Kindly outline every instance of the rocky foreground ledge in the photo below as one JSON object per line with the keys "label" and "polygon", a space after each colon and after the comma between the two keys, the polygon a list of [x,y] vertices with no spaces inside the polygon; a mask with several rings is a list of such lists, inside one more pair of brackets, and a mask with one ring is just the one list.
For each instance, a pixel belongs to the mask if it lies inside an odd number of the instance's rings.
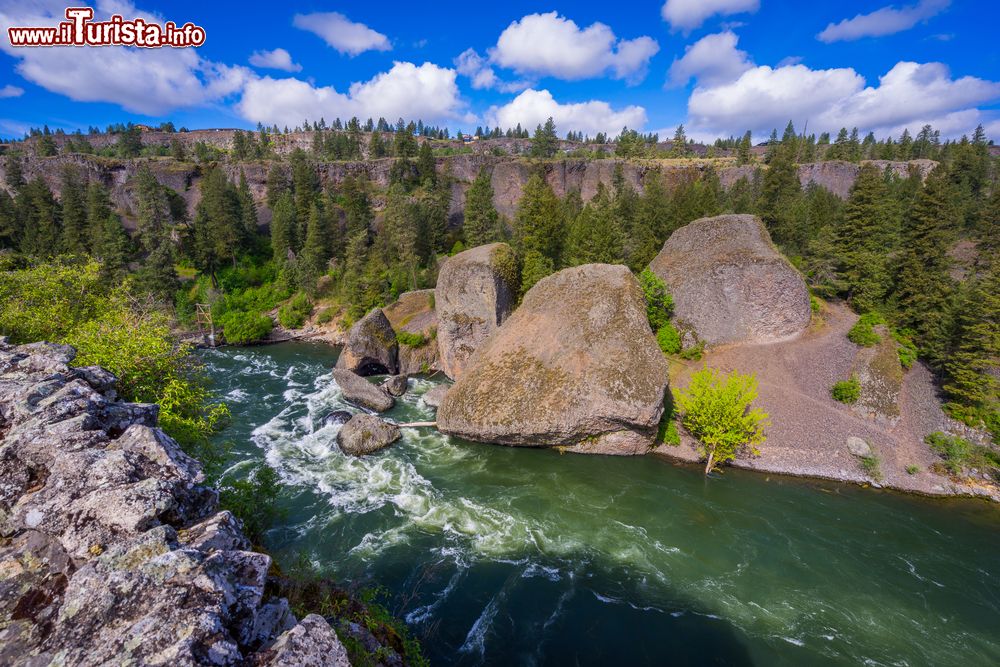
{"label": "rocky foreground ledge", "polygon": [[264,588],[272,558],[253,552],[236,519],[228,511],[219,511],[217,493],[205,486],[201,466],[157,427],[158,406],[116,402],[113,376],[99,368],[69,368],[75,353],[70,347],[41,343],[14,347],[0,336],[0,665],[208,664],[213,665],[348,665],[347,653],[327,621],[315,614],[297,622],[284,598],[267,599]]}

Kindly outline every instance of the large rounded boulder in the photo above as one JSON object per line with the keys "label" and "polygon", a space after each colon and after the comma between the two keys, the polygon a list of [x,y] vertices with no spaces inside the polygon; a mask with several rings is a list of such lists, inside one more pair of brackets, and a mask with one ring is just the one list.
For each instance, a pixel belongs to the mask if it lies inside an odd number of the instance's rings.
{"label": "large rounded boulder", "polygon": [[337,444],[346,455],[361,456],[373,453],[383,449],[402,438],[400,430],[395,424],[389,423],[373,415],[363,414],[355,414],[341,429],[337,435]]}
{"label": "large rounded boulder", "polygon": [[760,218],[750,215],[725,215],[697,220],[675,231],[650,265],[650,269],[667,283],[675,304],[675,318],[682,329],[692,329],[699,339],[707,344],[775,342],[795,337],[807,328],[811,315],[809,294],[803,277],[776,249]]}
{"label": "large rounded boulder", "polygon": [[495,243],[466,250],[448,259],[441,268],[435,290],[435,307],[438,323],[437,341],[440,367],[452,380],[460,377],[468,367],[470,357],[504,321],[513,309],[517,291],[515,285],[517,270],[513,252],[507,244]]}
{"label": "large rounded boulder", "polygon": [[349,370],[362,376],[388,374],[395,374],[399,372],[398,354],[399,348],[395,333],[389,321],[381,309],[375,308],[354,324],[348,332],[345,344],[336,364],[337,368]]}
{"label": "large rounded boulder", "polygon": [[444,396],[437,414],[438,428],[444,433],[477,441],[518,446],[561,446],[577,452],[609,454],[642,454],[652,446],[662,412],[669,368],[648,326],[644,297],[638,282],[625,266],[594,264],[567,269],[539,281],[525,296],[522,305],[484,344],[469,367]]}

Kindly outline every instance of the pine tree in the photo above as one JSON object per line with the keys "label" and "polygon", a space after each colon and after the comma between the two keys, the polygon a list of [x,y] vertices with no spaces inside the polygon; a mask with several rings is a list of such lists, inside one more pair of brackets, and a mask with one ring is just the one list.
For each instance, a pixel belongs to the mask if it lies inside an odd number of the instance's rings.
{"label": "pine tree", "polygon": [[847,295],[857,310],[864,312],[875,310],[881,306],[889,284],[889,277],[886,256],[894,245],[896,229],[886,229],[888,201],[888,194],[883,176],[877,167],[871,164],[862,166],[845,208],[844,221],[838,230],[837,243],[840,250],[841,265],[837,275],[847,290]]}
{"label": "pine tree", "polygon": [[15,193],[25,185],[22,160],[19,152],[11,152],[6,156],[5,165],[5,182],[12,192]]}
{"label": "pine tree", "polygon": [[80,180],[79,171],[72,165],[66,164],[63,168],[61,176],[61,192],[62,222],[61,235],[59,247],[62,252],[69,254],[82,254],[86,252],[87,232],[87,213],[84,195],[84,187]]}
{"label": "pine tree", "polygon": [[170,302],[178,286],[178,281],[174,263],[174,249],[169,222],[170,213],[169,204],[165,191],[147,167],[143,165],[137,173],[135,178],[138,214],[137,218],[140,243],[147,254],[136,276],[136,285],[142,290],[165,302]]}
{"label": "pine tree", "polygon": [[117,284],[126,274],[130,242],[118,216],[109,212],[105,217],[99,236],[96,241],[95,254],[101,261],[101,276],[108,284]]}
{"label": "pine tree", "polygon": [[37,177],[21,188],[15,200],[16,215],[21,227],[19,247],[22,252],[28,255],[46,258],[54,256],[58,250],[60,234],[58,205],[48,187],[40,177]]}
{"label": "pine tree", "polygon": [[516,251],[523,256],[534,249],[550,261],[552,266],[559,266],[565,232],[565,224],[561,214],[559,201],[549,185],[541,175],[536,173],[529,177],[518,205],[514,228],[514,243]]}
{"label": "pine tree", "polygon": [[418,152],[417,167],[420,182],[433,184],[437,181],[436,165],[434,156],[429,142],[423,141]]}
{"label": "pine tree", "polygon": [[957,309],[957,332],[955,349],[947,358],[945,366],[948,376],[943,388],[949,397],[963,405],[979,408],[988,408],[997,404],[1000,397],[1000,383],[992,373],[1000,356],[1000,262],[995,262],[991,269],[982,276],[973,278],[966,289]]}
{"label": "pine tree", "polygon": [[532,138],[531,153],[533,157],[549,158],[554,157],[558,149],[558,137],[556,131],[556,126],[551,116],[545,122],[544,126],[538,125]]}
{"label": "pine tree", "polygon": [[953,288],[948,272],[950,264],[947,249],[956,229],[956,213],[952,197],[952,190],[944,167],[938,166],[928,177],[923,188],[917,196],[905,221],[902,235],[903,249],[898,271],[896,295],[899,309],[899,322],[916,333],[915,340],[923,353],[933,362],[942,362],[946,351],[949,325],[948,315]]}
{"label": "pine tree", "polygon": [[467,192],[464,213],[464,233],[467,247],[473,247],[499,241],[503,238],[499,215],[493,203],[494,192],[492,186],[490,176],[483,167]]}
{"label": "pine tree", "polygon": [[86,194],[86,215],[88,234],[90,242],[89,248],[93,254],[100,256],[99,248],[101,244],[107,218],[112,215],[112,209],[110,199],[106,188],[98,180],[93,180],[88,183]]}
{"label": "pine tree", "polygon": [[551,259],[543,255],[536,250],[533,249],[526,252],[522,260],[521,287],[520,291],[522,296],[526,293],[540,280],[553,273],[555,269],[554,265]]}
{"label": "pine tree", "polygon": [[774,151],[768,169],[764,174],[760,210],[761,217],[778,245],[787,246],[785,251],[797,251],[795,245],[801,236],[797,226],[801,220],[795,213],[795,205],[801,193],[801,187],[794,161],[794,140],[791,145],[780,145]]}
{"label": "pine tree", "polygon": [[737,165],[745,165],[750,163],[752,158],[751,154],[752,136],[750,131],[748,129],[739,142],[737,146]]}
{"label": "pine tree", "polygon": [[237,191],[237,195],[240,214],[240,225],[243,238],[241,244],[243,248],[251,248],[253,243],[257,237],[257,233],[258,225],[256,204],[254,200],[247,180],[244,172],[241,168],[239,185]]}
{"label": "pine tree", "polygon": [[310,292],[314,291],[318,279],[326,270],[331,255],[330,248],[331,232],[327,224],[328,220],[324,213],[316,203],[311,209],[307,225],[307,231],[301,254],[301,260],[299,264],[300,273],[299,284],[305,287]]}
{"label": "pine tree", "polygon": [[295,247],[294,235],[296,227],[294,201],[290,191],[286,191],[280,195],[272,209],[272,219],[270,227],[271,241],[274,261],[280,266],[284,265],[287,260],[289,251]]}
{"label": "pine tree", "polygon": [[269,208],[273,209],[276,203],[282,194],[291,190],[291,184],[284,168],[281,164],[274,162],[270,168],[266,180],[266,200]]}
{"label": "pine tree", "polygon": [[197,207],[193,225],[193,253],[196,267],[210,276],[213,286],[217,286],[217,272],[224,262],[231,261],[234,267],[244,238],[241,216],[239,197],[221,169],[215,168],[207,173],[201,183],[201,199]]}
{"label": "pine tree", "polygon": [[614,204],[602,182],[594,198],[570,224],[566,245],[566,266],[573,266],[590,263],[621,263],[623,259],[622,240],[614,211]]}

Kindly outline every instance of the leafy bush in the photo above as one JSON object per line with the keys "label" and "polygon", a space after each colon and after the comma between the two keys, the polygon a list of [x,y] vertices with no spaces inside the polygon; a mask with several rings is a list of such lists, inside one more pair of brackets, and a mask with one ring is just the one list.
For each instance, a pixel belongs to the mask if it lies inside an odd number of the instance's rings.
{"label": "leafy bush", "polygon": [[822,306],[822,302],[819,298],[814,295],[810,295],[810,306],[812,314],[817,314],[821,312]]}
{"label": "leafy bush", "polygon": [[894,330],[892,333],[894,339],[898,344],[897,353],[900,363],[904,369],[910,369],[916,360],[918,356],[916,345],[912,340],[908,331],[898,331]]}
{"label": "leafy bush", "polygon": [[261,340],[271,332],[273,325],[271,318],[265,315],[249,312],[237,311],[227,313],[221,321],[223,328],[223,334],[227,342],[234,345],[241,345]]}
{"label": "leafy bush", "polygon": [[970,467],[989,472],[996,477],[1000,475],[1000,453],[990,448],[976,445],[961,437],[938,432],[934,432],[925,437],[925,442],[938,454],[943,458],[942,465],[946,471],[954,475],[961,475]]}
{"label": "leafy bush", "polygon": [[702,452],[707,461],[705,470],[706,475],[719,464],[734,459],[738,452],[748,447],[752,453],[758,454],[757,446],[765,441],[763,428],[769,424],[768,415],[759,409],[750,407],[757,396],[757,382],[754,375],[742,375],[734,372],[724,375],[711,368],[706,367],[694,373],[687,388],[678,392],[676,399],[683,426],[699,441]]}
{"label": "leafy bush", "polygon": [[418,348],[428,343],[429,339],[419,332],[413,333],[401,330],[396,333],[396,338],[400,345],[402,345],[413,348]]}
{"label": "leafy bush", "polygon": [[277,506],[277,502],[281,488],[277,474],[270,466],[263,464],[243,479],[230,480],[222,479],[219,485],[220,504],[231,512],[242,522],[245,533],[253,544],[260,544],[264,534],[283,514],[283,510]]}
{"label": "leafy bush", "polygon": [[656,332],[668,324],[673,313],[674,306],[672,298],[664,281],[647,268],[639,274],[639,281],[645,297],[647,306],[647,316],[652,330]]}
{"label": "leafy bush", "polygon": [[319,324],[326,324],[332,321],[334,316],[334,308],[329,307],[320,312],[315,321]]}
{"label": "leafy bush", "polygon": [[656,442],[671,446],[676,446],[680,445],[680,438],[677,426],[677,414],[674,405],[673,397],[670,391],[667,391],[663,400],[664,410],[658,426],[658,432],[656,438]]}
{"label": "leafy bush", "polygon": [[680,355],[681,359],[698,361],[702,358],[705,346],[703,342],[700,342],[696,345],[680,351]]}
{"label": "leafy bush", "polygon": [[669,321],[659,329],[656,333],[657,342],[661,350],[667,354],[678,354],[681,350],[681,338],[679,332]]}
{"label": "leafy bush", "polygon": [[312,311],[312,304],[308,297],[305,293],[300,292],[289,302],[279,308],[278,317],[279,321],[282,326],[288,329],[296,329],[301,328]]}
{"label": "leafy bush", "polygon": [[449,252],[449,256],[453,256],[458,254],[462,252],[466,249],[464,245],[461,240],[456,240]]}
{"label": "leafy bush", "polygon": [[862,468],[871,479],[877,482],[882,481],[883,477],[881,469],[881,461],[879,457],[873,454],[873,455],[861,458],[860,460]]}
{"label": "leafy bush", "polygon": [[846,404],[855,404],[860,397],[861,389],[860,383],[855,375],[848,380],[844,381],[840,381],[834,384],[831,390],[831,395],[833,399]]}
{"label": "leafy bush", "polygon": [[862,315],[854,326],[849,331],[847,335],[848,339],[852,342],[863,347],[871,347],[877,345],[881,340],[880,336],[874,331],[874,326],[885,323],[880,313],[870,312]]}
{"label": "leafy bush", "polygon": [[906,470],[907,474],[912,475],[916,474],[920,471],[920,467],[916,465],[911,464],[906,467]]}

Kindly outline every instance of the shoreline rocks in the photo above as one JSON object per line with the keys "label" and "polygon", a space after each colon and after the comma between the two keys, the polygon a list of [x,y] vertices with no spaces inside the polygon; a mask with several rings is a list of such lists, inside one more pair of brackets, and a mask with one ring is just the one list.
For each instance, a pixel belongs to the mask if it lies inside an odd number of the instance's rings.
{"label": "shoreline rocks", "polygon": [[328,623],[318,616],[298,624],[285,599],[268,597],[265,591],[272,558],[253,551],[232,514],[219,511],[217,492],[203,485],[202,467],[156,426],[157,407],[115,402],[111,377],[105,371],[69,368],[75,352],[66,346],[43,344],[11,346],[0,336],[0,537],[0,665],[68,664],[85,666],[127,662],[133,664],[304,665],[303,652],[293,655],[283,648],[294,642],[323,648],[312,660],[325,660],[344,652]]}
{"label": "shoreline rocks", "polygon": [[469,367],[471,357],[506,319],[514,308],[517,291],[514,286],[516,271],[513,252],[506,243],[494,243],[466,250],[446,260],[440,271],[435,290],[435,308],[438,324],[437,341],[440,367],[449,378],[458,379]]}
{"label": "shoreline rocks", "polygon": [[346,455],[361,456],[373,453],[391,445],[402,437],[400,430],[396,425],[387,422],[374,415],[361,413],[353,416],[341,429],[337,435],[337,444]]}
{"label": "shoreline rocks", "polygon": [[346,400],[360,407],[378,412],[384,412],[390,410],[395,404],[395,400],[381,388],[373,384],[364,378],[351,371],[336,367],[333,372],[333,378],[341,389]]}
{"label": "shoreline rocks", "polygon": [[347,370],[362,376],[388,374],[395,374],[399,372],[399,348],[395,332],[381,309],[375,308],[354,324],[349,331],[335,368]]}
{"label": "shoreline rocks", "polygon": [[648,325],[645,300],[637,280],[625,266],[593,264],[563,270],[538,282],[525,296],[521,306],[477,351],[474,363],[449,389],[438,410],[438,428],[444,433],[477,441],[518,446],[560,446],[582,453],[615,454],[643,454],[650,449],[662,414],[669,368]]}
{"label": "shoreline rocks", "polygon": [[675,302],[675,320],[682,331],[692,329],[699,340],[711,345],[734,343],[772,343],[795,338],[808,327],[811,317],[809,293],[803,277],[775,248],[761,220],[753,215],[723,215],[694,221],[674,232],[650,264],[650,269],[666,282]]}

